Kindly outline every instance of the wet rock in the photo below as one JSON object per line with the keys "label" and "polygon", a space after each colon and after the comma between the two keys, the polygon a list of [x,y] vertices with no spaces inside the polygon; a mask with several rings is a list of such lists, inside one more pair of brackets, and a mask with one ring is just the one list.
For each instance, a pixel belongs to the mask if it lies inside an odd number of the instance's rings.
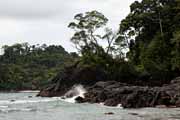
{"label": "wet rock", "polygon": [[79,96],[75,98],[76,103],[84,103],[85,101],[83,97]]}
{"label": "wet rock", "polygon": [[17,100],[12,100],[14,99],[10,100],[11,102],[15,102]]}
{"label": "wet rock", "polygon": [[[142,80],[128,80],[131,82],[125,82],[125,80],[118,80],[121,81],[121,82],[113,81],[109,81],[105,70],[98,66],[97,66],[82,65],[78,62],[71,66],[67,67],[60,72],[57,76],[53,78],[51,84],[47,87],[41,90],[38,96],[48,97],[59,96],[63,96],[68,91],[76,84],[82,84],[87,89],[87,93],[85,93],[85,98],[78,97],[76,102],[83,103],[81,102],[99,103],[104,102],[105,105],[110,106],[117,106],[118,104],[122,104],[122,107],[127,108],[153,107],[162,105],[167,106],[175,106],[180,107],[180,77],[173,79],[170,83],[166,83],[166,85],[161,85],[155,80],[151,80],[154,82],[152,82],[148,80],[140,81]],[[74,92],[68,96],[74,96]],[[123,81],[124,81],[124,83],[120,83]],[[155,86],[158,85],[160,86]]]}
{"label": "wet rock", "polygon": [[178,83],[179,85],[180,81],[180,77],[178,77],[176,78],[172,80],[171,79],[171,84],[175,84]]}
{"label": "wet rock", "polygon": [[88,89],[88,93],[86,93],[85,100],[86,98],[87,102],[93,102],[91,103],[98,102],[96,103],[103,102],[104,102],[105,105],[110,106],[117,106],[118,104],[122,104],[122,107],[127,108],[132,108],[151,107],[163,106],[168,107],[175,106],[180,107],[180,82],[179,78],[177,78],[173,80],[172,81],[170,84],[162,86],[163,87],[151,87],[135,86],[124,84],[116,82],[109,81],[105,82],[98,82],[94,85]]}
{"label": "wet rock", "polygon": [[138,115],[140,114],[136,113],[128,113],[128,114],[137,116]]}
{"label": "wet rock", "polygon": [[51,96],[49,91],[43,90],[42,90],[36,95],[39,96],[46,97],[50,97]]}
{"label": "wet rock", "polygon": [[113,115],[115,113],[111,112],[108,112],[103,114],[107,115]]}
{"label": "wet rock", "polygon": [[175,104],[177,106],[175,107],[180,107],[180,99],[178,100],[177,100]]}
{"label": "wet rock", "polygon": [[109,106],[114,106],[114,107],[118,105],[119,104],[120,104],[118,100],[119,99],[115,99],[113,98],[111,99],[107,99],[104,103],[104,105]]}

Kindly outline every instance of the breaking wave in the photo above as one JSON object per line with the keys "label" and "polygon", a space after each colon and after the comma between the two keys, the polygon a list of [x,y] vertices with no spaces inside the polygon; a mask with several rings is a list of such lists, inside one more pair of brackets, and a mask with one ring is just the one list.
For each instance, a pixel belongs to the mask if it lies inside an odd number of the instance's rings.
{"label": "breaking wave", "polygon": [[77,101],[75,100],[77,97],[81,97],[84,98],[84,94],[86,93],[86,89],[81,85],[76,85],[72,87],[72,89],[67,92],[62,98],[64,101],[72,103],[75,103]]}

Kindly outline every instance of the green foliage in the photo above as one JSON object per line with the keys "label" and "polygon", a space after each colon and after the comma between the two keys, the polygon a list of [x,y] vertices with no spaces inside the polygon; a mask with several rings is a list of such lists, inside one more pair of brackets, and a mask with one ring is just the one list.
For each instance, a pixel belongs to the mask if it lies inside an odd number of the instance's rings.
{"label": "green foliage", "polygon": [[[90,11],[92,12],[87,12],[83,14],[82,13],[75,15],[74,20],[75,18],[75,22],[71,22],[68,27],[73,29],[76,31],[75,32],[71,40],[76,46],[76,47],[80,52],[82,56],[81,58],[81,62],[84,64],[89,64],[93,66],[100,66],[104,69],[107,70],[109,66],[109,65],[113,63],[113,58],[115,55],[120,56],[122,56],[119,58],[123,59],[123,55],[119,55],[119,53],[123,54],[122,49],[122,40],[120,42],[119,38],[121,38],[109,28],[105,28],[105,32],[103,35],[99,34],[96,33],[97,30],[100,29],[104,28],[108,20],[103,14],[97,11]],[[107,43],[107,47],[105,47],[101,44],[101,41],[106,41]],[[118,44],[114,44],[114,42],[119,40]]]}
{"label": "green foliage", "polygon": [[66,52],[64,48],[61,46],[52,45],[48,46],[44,44],[40,46],[41,45],[31,45],[31,46],[26,43],[22,43],[24,44],[16,44],[11,46],[7,46],[7,45],[3,47],[4,50],[4,54],[0,56],[0,89],[2,90],[21,89],[19,90],[26,89],[39,89],[45,85],[48,84],[50,78],[54,77],[65,65],[70,63],[79,57],[76,53],[70,53]]}
{"label": "green foliage", "polygon": [[115,80],[121,82],[130,82],[132,83],[133,81],[134,79],[135,81],[138,76],[138,73],[134,66],[128,62],[121,59],[115,59],[112,64],[109,65],[108,72],[109,80]]}
{"label": "green foliage", "polygon": [[[70,64],[78,58],[80,60],[79,67],[98,68],[106,72],[109,77],[106,79],[120,81],[137,79],[138,76],[151,80],[163,81],[163,83],[167,83],[166,81],[172,78],[180,75],[180,0],[142,0],[141,2],[135,1],[130,7],[131,10],[127,17],[121,21],[120,27],[118,33],[113,32],[110,28],[106,28],[104,34],[97,34],[97,31],[105,27],[108,21],[108,20],[102,13],[95,11],[77,14],[74,18],[74,22],[71,22],[68,27],[74,30],[75,32],[71,39],[71,40],[79,51],[81,55],[81,58],[75,53],[67,53],[62,46],[57,46],[53,45],[49,46],[45,45],[33,45],[31,46],[26,43],[9,46],[3,46],[4,54],[0,56],[0,89],[36,89],[47,84],[49,79],[57,74],[66,64]],[[107,46],[105,48],[101,43],[102,42],[107,42]]]}
{"label": "green foliage", "polygon": [[174,45],[173,49],[171,53],[173,57],[172,57],[171,61],[172,65],[172,69],[175,70],[176,70],[180,71],[180,31],[178,31],[174,33],[172,40],[171,40],[173,45]]}
{"label": "green foliage", "polygon": [[75,22],[71,22],[68,26],[70,28],[75,30],[74,36],[71,39],[71,41],[75,44],[77,49],[80,50],[81,53],[85,52],[87,50],[83,51],[83,50],[88,48],[94,49],[94,51],[98,52],[98,46],[99,48],[98,40],[99,36],[95,34],[96,30],[106,25],[106,24],[108,20],[104,15],[97,11],[90,11],[92,12],[87,12],[84,14],[80,13],[80,14],[75,15],[74,20],[75,18]]}
{"label": "green foliage", "polygon": [[[119,34],[124,37],[124,41],[128,41],[129,51],[127,55],[129,62],[135,65],[137,69],[141,71],[150,75],[151,79],[164,80],[168,80],[173,77],[180,75],[179,68],[180,63],[179,54],[179,34],[178,30],[180,27],[180,21],[179,23],[180,18],[179,1],[175,0],[170,1],[168,0],[142,0],[142,2],[135,1],[130,7],[131,11],[127,17],[123,20],[120,25]],[[137,66],[141,66],[140,68]]]}

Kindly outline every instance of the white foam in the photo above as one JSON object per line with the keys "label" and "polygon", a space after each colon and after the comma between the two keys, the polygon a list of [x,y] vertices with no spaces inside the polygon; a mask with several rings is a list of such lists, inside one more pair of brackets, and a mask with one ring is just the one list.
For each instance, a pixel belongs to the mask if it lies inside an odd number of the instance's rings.
{"label": "white foam", "polygon": [[0,108],[8,108],[8,106],[0,106]]}
{"label": "white foam", "polygon": [[107,108],[123,108],[122,105],[123,104],[118,104],[118,105],[114,107],[112,106],[107,106],[103,104],[105,103],[102,102],[98,104],[100,105]]}
{"label": "white foam", "polygon": [[0,105],[4,105],[3,106],[5,105],[14,104],[21,104],[30,103],[34,103],[47,102],[56,101],[60,99],[61,98],[56,98],[58,97],[54,98],[49,98],[45,99],[31,100],[12,100],[14,101],[10,100],[0,100]]}
{"label": "white foam", "polygon": [[27,112],[32,111],[36,111],[36,109],[22,108],[7,108],[5,109],[0,109],[0,112],[2,112],[6,113],[20,111]]}
{"label": "white foam", "polygon": [[123,108],[122,105],[123,104],[119,104],[115,107],[119,108]]}
{"label": "white foam", "polygon": [[25,90],[23,91],[17,91],[20,93],[37,93],[41,91],[36,90]]}
{"label": "white foam", "polygon": [[71,98],[62,99],[63,101],[71,103],[75,103],[76,102],[75,99],[77,96],[75,96]]}
{"label": "white foam", "polygon": [[[76,85],[72,87],[72,89],[67,92],[64,97],[66,98],[62,101],[71,102],[69,103],[74,103],[77,101],[75,100],[77,97],[81,97],[84,98],[84,95],[86,92],[85,88],[81,85]],[[68,97],[69,96],[71,97]]]}

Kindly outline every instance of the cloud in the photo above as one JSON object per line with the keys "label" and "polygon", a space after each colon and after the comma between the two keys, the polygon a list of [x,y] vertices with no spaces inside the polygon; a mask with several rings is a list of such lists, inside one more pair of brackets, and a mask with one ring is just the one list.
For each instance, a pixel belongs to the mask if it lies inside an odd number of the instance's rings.
{"label": "cloud", "polygon": [[47,18],[55,15],[64,9],[62,8],[61,7],[62,3],[61,5],[62,0],[29,0],[1,0],[0,3],[0,17],[20,18],[22,19],[22,18],[26,19],[33,18]]}
{"label": "cloud", "polygon": [[50,44],[60,44],[64,46],[68,51],[75,51],[75,50],[69,40],[72,34],[71,30],[67,28],[68,23],[72,21],[75,14],[93,10],[97,10],[105,15],[109,20],[108,26],[112,27],[113,29],[117,29],[121,20],[128,14],[129,10],[129,5],[135,0],[0,0],[0,46],[7,44],[13,44],[19,42],[28,42],[31,44],[41,44],[45,43]]}
{"label": "cloud", "polygon": [[69,14],[82,11],[82,12],[92,9],[90,10],[94,9],[107,12],[112,14],[118,12],[116,11],[121,11],[128,8],[124,6],[126,6],[129,5],[133,0],[120,1],[116,0],[65,0],[67,1],[61,0],[1,0],[0,3],[0,17],[20,18],[21,19],[26,18],[24,19],[37,18],[46,18],[65,15],[69,15]]}

